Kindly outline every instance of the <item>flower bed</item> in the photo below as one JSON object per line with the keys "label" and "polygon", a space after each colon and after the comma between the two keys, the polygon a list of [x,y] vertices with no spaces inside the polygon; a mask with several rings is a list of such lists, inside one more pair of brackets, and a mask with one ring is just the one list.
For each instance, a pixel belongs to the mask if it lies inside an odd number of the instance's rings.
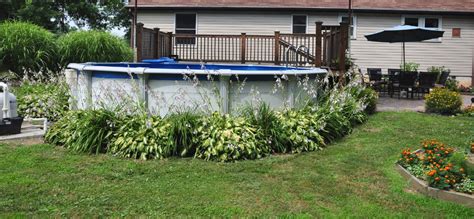
{"label": "flower bed", "polygon": [[163,118],[140,111],[133,113],[122,113],[118,111],[98,110],[71,111],[50,128],[45,137],[46,142],[61,145],[76,151],[94,153],[109,153],[123,157],[141,159],[160,159],[172,156],[192,157],[217,161],[230,161],[261,158],[274,153],[296,153],[320,150],[333,141],[341,138],[350,133],[354,126],[367,120],[368,113],[374,112],[373,104],[377,97],[372,90],[354,82],[342,88],[336,88],[322,92],[317,101],[312,101],[298,109],[289,109],[281,111],[272,110],[263,102],[257,107],[249,107],[245,113],[235,115],[221,114],[216,112],[209,114],[186,111],[167,116]]}
{"label": "flower bed", "polygon": [[[473,168],[468,165],[466,153],[453,150],[455,149],[435,140],[429,140],[422,142],[421,149],[412,152],[409,148],[402,151],[401,155],[397,163],[406,171],[414,177],[423,181],[423,183],[417,182],[418,191],[422,190],[428,192],[433,191],[440,192],[437,190],[429,189],[432,188],[447,191],[454,191],[462,193],[471,194],[465,197],[472,197],[468,200],[474,200],[474,196],[472,194],[474,191],[474,181],[472,181],[473,175],[468,174],[471,170],[465,168]],[[425,185],[431,187],[424,189]],[[452,195],[450,192],[448,196]]]}

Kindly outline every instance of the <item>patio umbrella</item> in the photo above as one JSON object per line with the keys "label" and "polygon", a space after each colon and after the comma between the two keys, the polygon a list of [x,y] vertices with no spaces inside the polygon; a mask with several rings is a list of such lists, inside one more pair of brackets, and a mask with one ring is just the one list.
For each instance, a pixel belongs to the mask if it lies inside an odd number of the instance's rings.
{"label": "patio umbrella", "polygon": [[381,42],[390,42],[388,43],[403,42],[403,66],[405,66],[405,42],[418,42],[426,40],[438,38],[443,36],[444,31],[436,30],[414,26],[406,25],[399,25],[388,29],[364,36],[370,41]]}

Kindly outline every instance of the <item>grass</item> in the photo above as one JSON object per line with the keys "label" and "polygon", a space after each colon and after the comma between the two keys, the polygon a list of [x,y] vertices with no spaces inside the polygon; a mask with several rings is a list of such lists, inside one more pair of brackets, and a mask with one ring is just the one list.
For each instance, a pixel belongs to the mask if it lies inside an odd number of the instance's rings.
{"label": "grass", "polygon": [[433,199],[408,192],[406,181],[394,170],[394,163],[403,147],[417,147],[422,140],[436,138],[442,142],[461,147],[474,137],[474,119],[465,117],[449,117],[412,113],[377,113],[365,124],[358,127],[352,134],[322,151],[292,155],[273,156],[259,160],[230,163],[208,162],[196,159],[184,159],[180,158],[154,161],[140,161],[121,159],[108,155],[88,155],[72,153],[64,149],[47,145],[20,146],[0,145],[0,217],[31,216],[157,216],[293,216],[322,217],[331,216],[382,217],[386,216],[413,217],[474,217],[474,210],[456,204]]}

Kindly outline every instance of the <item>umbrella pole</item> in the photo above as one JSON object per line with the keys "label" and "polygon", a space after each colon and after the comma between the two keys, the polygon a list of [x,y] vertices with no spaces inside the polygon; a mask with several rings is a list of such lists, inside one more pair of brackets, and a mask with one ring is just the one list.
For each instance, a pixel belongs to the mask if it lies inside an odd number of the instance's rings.
{"label": "umbrella pole", "polygon": [[405,42],[403,42],[403,70],[405,70],[406,66],[405,68],[406,64],[405,49]]}

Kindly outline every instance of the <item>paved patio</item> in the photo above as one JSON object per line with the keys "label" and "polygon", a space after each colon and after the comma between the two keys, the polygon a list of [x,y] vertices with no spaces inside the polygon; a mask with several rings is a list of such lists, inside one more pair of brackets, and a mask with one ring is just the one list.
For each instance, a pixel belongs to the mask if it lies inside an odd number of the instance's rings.
{"label": "paved patio", "polygon": [[[380,97],[378,102],[377,109],[379,111],[424,111],[425,109],[424,105],[424,101],[423,99],[417,100],[419,99],[407,99],[403,98],[401,99],[382,96],[383,97]],[[471,104],[471,98],[474,98],[474,96],[462,95],[463,102],[464,106],[467,106]]]}

